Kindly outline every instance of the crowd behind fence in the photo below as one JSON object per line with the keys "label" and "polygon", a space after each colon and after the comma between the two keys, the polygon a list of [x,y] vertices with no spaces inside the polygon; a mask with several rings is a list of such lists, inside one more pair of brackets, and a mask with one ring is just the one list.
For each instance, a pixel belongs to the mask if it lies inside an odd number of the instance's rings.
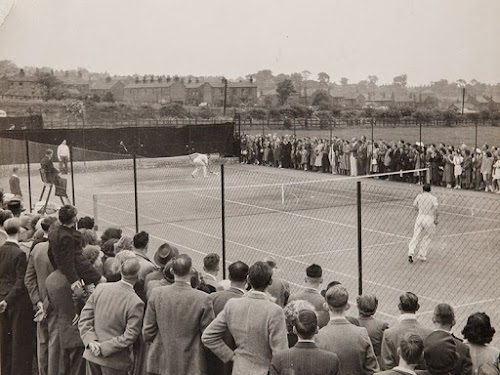
{"label": "crowd behind fence", "polygon": [[[498,249],[500,245],[499,224],[500,201],[496,195],[445,189],[435,185],[432,191],[439,201],[439,219],[426,262],[407,263],[408,244],[412,240],[416,214],[412,207],[414,199],[423,189],[415,177],[428,172],[425,168],[404,172],[396,171],[389,175],[356,176],[306,173],[290,170],[275,170],[261,166],[239,165],[237,160],[212,158],[213,166],[208,178],[191,178],[192,168],[186,156],[175,160],[141,158],[133,155],[102,155],[86,149],[86,165],[80,160],[83,150],[73,148],[68,185],[68,195],[83,214],[93,215],[100,229],[115,226],[135,232],[145,230],[159,241],[171,242],[200,261],[205,253],[216,252],[227,263],[240,260],[249,263],[271,256],[277,259],[281,277],[299,285],[305,268],[312,263],[321,264],[325,272],[324,281],[339,280],[355,293],[375,293],[380,298],[380,310],[390,316],[398,315],[395,302],[401,292],[411,290],[421,297],[423,319],[430,320],[432,307],[439,301],[446,301],[457,307],[461,326],[468,315],[476,311],[487,311],[495,324],[500,325],[500,311],[498,292],[500,286]],[[24,200],[31,210],[41,185],[38,174],[39,162],[46,148],[55,146],[10,140],[13,149],[23,150],[15,164],[20,168],[19,174],[32,190]],[[6,190],[12,166],[4,167],[1,186]],[[106,156],[107,160],[91,161]],[[390,176],[402,181],[397,183]]]}

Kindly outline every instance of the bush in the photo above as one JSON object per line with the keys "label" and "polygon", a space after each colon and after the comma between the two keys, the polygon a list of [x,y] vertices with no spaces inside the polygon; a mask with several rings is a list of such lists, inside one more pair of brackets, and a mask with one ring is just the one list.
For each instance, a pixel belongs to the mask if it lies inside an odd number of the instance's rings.
{"label": "bush", "polygon": [[254,119],[260,120],[264,120],[267,118],[268,114],[266,110],[262,108],[252,108],[248,113],[249,116]]}
{"label": "bush", "polygon": [[166,105],[161,107],[159,111],[159,115],[162,117],[169,117],[184,118],[189,117],[189,112],[182,106],[176,103],[170,103]]}

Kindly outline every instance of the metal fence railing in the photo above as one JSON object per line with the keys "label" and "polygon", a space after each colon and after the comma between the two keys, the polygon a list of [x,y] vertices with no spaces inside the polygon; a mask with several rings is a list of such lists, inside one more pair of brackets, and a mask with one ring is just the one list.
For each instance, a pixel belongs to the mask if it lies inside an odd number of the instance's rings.
{"label": "metal fence railing", "polygon": [[[191,177],[194,167],[185,155],[175,158],[144,158],[131,155],[91,161],[93,151],[87,150],[86,166],[73,149],[73,200],[81,215],[93,215],[99,228],[116,227],[123,229],[123,234],[132,237],[139,229],[149,232],[151,256],[161,243],[168,242],[191,256],[198,266],[207,253],[217,252],[224,261],[224,276],[229,263],[240,259],[249,264],[267,257],[276,258],[279,277],[290,281],[293,290],[301,287],[307,265],[314,263],[322,265],[324,282],[339,281],[348,288],[352,296],[362,293],[374,293],[379,299],[379,313],[386,321],[398,316],[398,296],[407,290],[416,293],[420,299],[419,320],[432,328],[432,310],[440,302],[450,303],[456,310],[457,322],[454,333],[459,335],[469,315],[477,311],[484,311],[490,316],[493,326],[500,326],[500,259],[497,253],[500,246],[500,200],[499,195],[433,186],[431,192],[438,200],[439,220],[431,239],[426,261],[408,262],[408,246],[413,236],[417,213],[413,207],[414,198],[423,191],[419,179],[427,175],[427,170],[393,171],[390,178],[377,174],[366,176],[334,176],[328,173],[309,173],[288,169],[276,169],[260,165],[241,165],[237,159],[213,158],[206,178],[201,171],[195,178]],[[46,145],[29,144],[31,187],[34,196],[43,185],[33,172]],[[22,158],[17,160],[23,189],[28,181],[28,160]],[[2,169],[1,186],[6,189],[11,165]],[[26,151],[26,143],[17,140],[16,146]],[[493,345],[500,344],[499,338],[495,336]]]}

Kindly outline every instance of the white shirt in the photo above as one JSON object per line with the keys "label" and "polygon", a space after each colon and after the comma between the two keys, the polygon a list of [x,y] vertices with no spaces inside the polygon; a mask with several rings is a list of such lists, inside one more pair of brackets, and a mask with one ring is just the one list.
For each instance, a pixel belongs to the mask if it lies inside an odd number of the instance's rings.
{"label": "white shirt", "polygon": [[413,207],[418,207],[419,211],[419,215],[423,215],[434,216],[438,206],[437,198],[428,192],[425,192],[418,195],[415,199],[413,203]]}
{"label": "white shirt", "polygon": [[69,157],[69,147],[66,145],[63,144],[59,145],[57,149],[57,154],[59,160],[62,157]]}

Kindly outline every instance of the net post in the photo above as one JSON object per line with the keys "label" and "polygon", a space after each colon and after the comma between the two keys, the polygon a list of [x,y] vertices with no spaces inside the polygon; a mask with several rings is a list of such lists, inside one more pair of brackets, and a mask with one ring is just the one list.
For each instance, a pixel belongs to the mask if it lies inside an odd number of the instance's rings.
{"label": "net post", "polygon": [[361,181],[357,181],[357,219],[358,251],[358,295],[362,295],[362,229],[361,206]]}
{"label": "net post", "polygon": [[72,145],[69,146],[70,156],[69,154],[70,160],[71,179],[72,193],[72,198],[73,206],[75,206],[76,205],[75,200],[75,191],[74,174],[73,155],[73,149]]}
{"label": "net post", "polygon": [[134,152],[133,157],[133,162],[134,182],[134,197],[135,217],[135,225],[136,233],[140,232],[139,231],[139,225],[138,204],[138,197],[137,176],[137,166],[136,155]]}
{"label": "net post", "polygon": [[221,215],[222,223],[221,221],[222,237],[222,257],[223,279],[226,279],[226,251],[225,228],[225,194],[224,171],[224,164],[220,164],[221,171],[220,169],[221,183]]}
{"label": "net post", "polygon": [[94,194],[93,197],[93,208],[94,226],[94,230],[97,231],[98,231],[98,198],[96,194]]}
{"label": "net post", "polygon": [[32,204],[32,189],[31,185],[30,166],[29,147],[29,142],[26,138],[25,142],[26,150],[27,174],[28,172],[28,190],[29,204],[29,208],[31,214],[33,209]]}
{"label": "net post", "polygon": [[286,204],[285,203],[285,199],[284,184],[281,184],[281,197],[282,205]]}

